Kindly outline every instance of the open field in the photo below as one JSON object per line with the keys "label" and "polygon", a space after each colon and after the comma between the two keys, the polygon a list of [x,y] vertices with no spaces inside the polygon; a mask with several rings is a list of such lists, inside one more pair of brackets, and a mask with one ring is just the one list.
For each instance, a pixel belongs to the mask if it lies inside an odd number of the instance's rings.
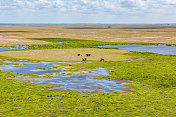
{"label": "open field", "polygon": [[[90,48],[84,49],[79,48],[81,49],[56,49],[42,50],[38,50],[20,51],[14,51],[4,52],[0,52],[0,56],[4,56],[14,58],[28,59],[33,60],[53,61],[82,61],[82,58],[87,58],[87,61],[100,61],[100,58],[104,58],[106,62],[107,61],[118,61],[127,60],[131,59],[131,57],[127,55],[123,55],[129,52],[125,50],[103,49],[94,49]],[[86,57],[86,54],[91,54],[91,56],[90,57]],[[77,56],[77,54],[81,54],[84,56]]]}
{"label": "open field", "polygon": [[[26,38],[73,38],[80,39],[93,40],[111,42],[133,42],[154,43],[161,43],[176,44],[176,26],[111,26],[109,29],[108,26],[56,26],[35,26],[37,25],[29,26],[22,26],[24,25],[12,26],[11,25],[7,26],[1,25],[0,28],[0,41],[1,45],[14,44],[36,44],[36,43],[40,44],[44,44],[46,42],[41,41],[37,41],[37,42],[29,40],[26,40]],[[14,40],[8,40],[10,39],[16,39]],[[25,39],[22,42],[21,39]]]}

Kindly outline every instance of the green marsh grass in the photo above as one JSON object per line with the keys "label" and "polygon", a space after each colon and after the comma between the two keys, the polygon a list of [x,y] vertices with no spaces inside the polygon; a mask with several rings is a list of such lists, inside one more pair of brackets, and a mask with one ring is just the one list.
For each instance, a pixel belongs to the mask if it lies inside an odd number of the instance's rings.
{"label": "green marsh grass", "polygon": [[[146,43],[136,42],[134,43],[130,42],[132,43],[124,42],[106,42],[91,40],[83,40],[79,39],[63,38],[30,38],[30,40],[37,40],[49,42],[55,43],[58,42],[65,42],[62,44],[58,44],[44,45],[46,44],[40,45],[30,45],[29,44],[28,49],[32,50],[35,49],[62,49],[79,48],[99,48],[96,46],[112,45],[116,45],[133,44],[152,45],[163,44],[161,43]],[[170,45],[169,43],[168,45]],[[107,49],[109,49],[108,47]]]}

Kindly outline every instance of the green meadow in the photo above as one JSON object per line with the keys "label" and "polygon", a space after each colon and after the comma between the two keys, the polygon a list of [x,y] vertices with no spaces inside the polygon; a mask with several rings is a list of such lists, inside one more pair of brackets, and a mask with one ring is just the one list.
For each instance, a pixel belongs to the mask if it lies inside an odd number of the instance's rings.
{"label": "green meadow", "polygon": [[[145,52],[129,52],[124,54],[134,59],[129,60],[117,61],[93,61],[90,63],[84,63],[74,64],[71,66],[75,69],[91,69],[100,67],[105,68],[110,72],[110,76],[103,76],[95,77],[96,79],[119,80],[126,82],[131,88],[127,89],[127,93],[112,91],[112,93],[104,93],[100,91],[94,92],[88,91],[79,92],[81,91],[64,90],[60,90],[52,89],[46,86],[38,86],[34,84],[20,81],[16,79],[17,77],[34,76],[36,75],[32,74],[20,74],[12,72],[0,72],[0,116],[46,116],[50,117],[65,116],[75,117],[80,116],[91,117],[111,116],[113,117],[118,116],[122,116],[126,117],[131,116],[149,117],[153,116],[166,117],[172,117],[176,116],[176,56],[170,55],[162,55]],[[54,43],[57,42],[64,42],[63,44],[57,45],[30,45],[27,50],[59,49],[82,48],[97,48],[96,46],[108,45],[109,44],[113,45],[120,44],[126,44],[128,43],[108,42],[103,42],[99,41],[74,39],[56,38],[57,39],[51,38],[37,38],[33,40],[40,40]],[[16,59],[1,56],[5,60],[10,59],[12,62],[21,58]],[[135,60],[135,58],[145,58],[141,60]],[[67,64],[62,64],[65,66],[70,66]],[[136,43],[139,44],[148,44],[146,43]],[[3,61],[0,64],[4,64]],[[22,52],[24,50],[19,50]]]}

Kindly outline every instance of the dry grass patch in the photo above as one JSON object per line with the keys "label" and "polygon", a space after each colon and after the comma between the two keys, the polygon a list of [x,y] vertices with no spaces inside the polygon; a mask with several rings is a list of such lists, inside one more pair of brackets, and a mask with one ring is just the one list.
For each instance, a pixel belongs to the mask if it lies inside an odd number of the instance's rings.
{"label": "dry grass patch", "polygon": [[8,39],[0,38],[0,45],[27,45],[40,44],[49,44],[49,42],[42,41],[38,40],[34,40],[24,39]]}
{"label": "dry grass patch", "polygon": [[[36,60],[51,61],[82,61],[82,57],[83,59],[85,57],[88,59],[86,60],[88,61],[99,61],[101,57],[105,59],[105,61],[118,61],[127,60],[131,59],[131,57],[127,55],[124,54],[129,52],[125,50],[106,49],[93,49],[87,48],[89,49],[60,49],[42,50],[38,50],[20,51],[16,51],[0,52],[0,56],[4,56],[8,57],[24,59]],[[89,57],[86,56],[86,54],[91,54],[91,56]],[[78,56],[77,54],[82,54],[82,56]]]}

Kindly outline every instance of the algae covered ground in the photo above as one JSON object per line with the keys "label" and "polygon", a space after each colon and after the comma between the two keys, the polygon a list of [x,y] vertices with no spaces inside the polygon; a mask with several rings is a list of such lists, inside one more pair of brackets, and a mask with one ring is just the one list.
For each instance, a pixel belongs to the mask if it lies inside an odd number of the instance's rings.
{"label": "algae covered ground", "polygon": [[[131,88],[127,89],[128,93],[125,93],[114,91],[110,93],[104,93],[100,91],[95,92],[87,91],[61,90],[52,89],[47,86],[38,86],[34,84],[30,83],[22,82],[16,79],[18,77],[34,76],[34,74],[20,74],[12,72],[0,72],[0,116],[47,116],[51,117],[62,116],[99,116],[97,117],[104,116],[139,116],[144,117],[157,116],[172,117],[176,116],[176,56],[170,55],[162,55],[145,52],[126,52],[120,54],[126,57],[130,57],[123,60],[118,59],[116,60],[102,61],[97,61],[93,60],[89,63],[83,63],[73,64],[70,66],[70,64],[61,64],[67,68],[67,67],[71,67],[75,69],[85,69],[104,68],[109,71],[110,76],[102,76],[94,77],[97,79],[120,80],[129,84]],[[84,46],[84,49],[88,48],[94,50],[100,51],[106,50],[105,56],[108,52],[116,51],[121,53],[121,50],[111,49],[105,49],[95,47],[100,46],[108,44],[122,44],[124,43],[110,42],[92,41],[87,40],[61,39],[38,38],[37,40],[51,42],[65,42],[65,44],[57,45],[36,45],[28,46],[28,50],[13,51],[14,53],[19,52],[23,53],[23,51],[46,51],[53,52],[53,50],[47,50],[50,49],[73,49],[78,50]],[[1,56],[4,61],[8,60],[15,61],[20,60],[20,56],[7,56],[6,52],[0,52]],[[0,64],[7,64],[6,62],[0,61]],[[99,58],[104,54],[99,54],[97,58]],[[29,57],[24,59],[30,60]],[[107,55],[108,56],[111,58],[111,55]]]}

